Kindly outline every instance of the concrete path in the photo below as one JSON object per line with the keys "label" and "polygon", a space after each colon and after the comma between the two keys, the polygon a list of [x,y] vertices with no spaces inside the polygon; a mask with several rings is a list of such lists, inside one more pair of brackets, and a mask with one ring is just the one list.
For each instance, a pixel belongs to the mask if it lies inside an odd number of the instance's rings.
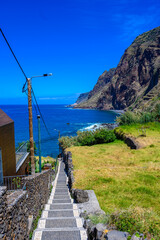
{"label": "concrete path", "polygon": [[64,163],[60,161],[58,171],[49,200],[48,199],[48,204],[45,205],[45,208],[39,221],[37,228],[34,232],[32,240],[69,240],[87,240],[87,236],[86,231],[83,227],[83,223],[81,218],[79,216],[79,211],[76,204],[74,204],[72,199],[71,199],[67,184],[67,177],[64,170]]}

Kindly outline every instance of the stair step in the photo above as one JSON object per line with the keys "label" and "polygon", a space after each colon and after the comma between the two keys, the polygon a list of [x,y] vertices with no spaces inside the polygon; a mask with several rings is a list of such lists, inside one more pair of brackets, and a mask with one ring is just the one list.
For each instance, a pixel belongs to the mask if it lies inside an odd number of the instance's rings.
{"label": "stair step", "polygon": [[[65,191],[63,192],[69,192],[68,187],[59,187],[61,188],[57,187],[56,187],[55,191],[61,193],[61,192]],[[57,190],[58,190],[59,191],[57,191]]]}
{"label": "stair step", "polygon": [[72,217],[64,218],[56,217],[58,218],[51,218],[43,219],[41,218],[38,223],[38,227],[39,229],[50,228],[66,228],[71,227],[69,228],[76,227],[81,227],[83,226],[82,221],[80,218],[76,218]]}
{"label": "stair step", "polygon": [[66,179],[64,180],[57,180],[58,185],[60,183],[66,184]]}
{"label": "stair step", "polygon": [[33,238],[33,240],[35,239],[36,240],[62,240],[60,239],[69,240],[81,240],[81,235],[79,230],[66,231],[62,230],[63,231],[46,231],[40,232],[40,231],[35,232],[35,234]]}
{"label": "stair step", "polygon": [[57,183],[56,188],[61,188],[68,189],[68,186],[67,185],[63,183],[64,184],[58,184]]}
{"label": "stair step", "polygon": [[72,203],[67,204],[63,204],[61,203],[62,204],[56,203],[54,204],[49,204],[45,206],[45,210],[54,210],[58,209],[62,210],[67,209],[77,209],[77,205],[75,204],[70,204]]}
{"label": "stair step", "polygon": [[63,192],[62,190],[61,192],[57,191],[59,192],[55,191],[55,194],[58,195],[65,195],[69,193],[68,191]]}
{"label": "stair step", "polygon": [[[74,214],[72,209],[70,210],[61,211],[63,210],[57,210],[43,211],[42,216],[42,218],[52,218],[56,217],[54,218],[61,217],[65,217],[63,218],[68,217],[74,217]],[[78,210],[74,210],[77,211],[78,213]]]}
{"label": "stair step", "polygon": [[66,199],[70,199],[70,197],[71,196],[67,195],[62,196],[64,195],[54,195],[54,199],[63,199],[61,198]]}
{"label": "stair step", "polygon": [[68,189],[57,189],[56,188],[55,193],[66,193],[64,194],[68,193]]}
{"label": "stair step", "polygon": [[72,203],[71,199],[56,199],[54,200],[53,198],[52,202],[49,202],[49,204],[56,203]]}
{"label": "stair step", "polygon": [[60,162],[58,174],[54,182],[52,183],[53,187],[50,197],[47,204],[45,205],[45,209],[43,210],[41,218],[39,219],[37,228],[34,232],[32,240],[63,240],[61,239],[68,240],[87,240],[87,236],[86,231],[83,227],[83,223],[81,218],[79,216],[79,212],[77,204],[73,203],[73,200],[70,195],[69,189],[67,183],[67,177],[64,171],[64,163]]}

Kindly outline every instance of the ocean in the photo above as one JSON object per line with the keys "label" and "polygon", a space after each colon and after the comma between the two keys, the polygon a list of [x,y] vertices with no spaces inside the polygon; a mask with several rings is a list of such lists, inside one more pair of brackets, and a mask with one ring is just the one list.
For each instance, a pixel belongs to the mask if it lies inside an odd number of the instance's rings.
{"label": "ocean", "polygon": [[[58,153],[58,130],[61,136],[71,136],[76,135],[77,130],[83,131],[91,129],[93,125],[103,123],[114,123],[117,116],[116,112],[109,111],[91,110],[77,109],[67,108],[66,105],[39,105],[40,109],[49,132],[52,137],[52,140],[49,135],[43,123],[41,118],[41,144],[42,156],[49,156],[56,157]],[[29,140],[29,132],[28,113],[28,109],[27,105],[1,105],[0,108],[14,121],[15,129],[15,142],[16,148],[20,142]],[[36,110],[33,105],[33,126],[34,140],[38,148],[38,126]]]}

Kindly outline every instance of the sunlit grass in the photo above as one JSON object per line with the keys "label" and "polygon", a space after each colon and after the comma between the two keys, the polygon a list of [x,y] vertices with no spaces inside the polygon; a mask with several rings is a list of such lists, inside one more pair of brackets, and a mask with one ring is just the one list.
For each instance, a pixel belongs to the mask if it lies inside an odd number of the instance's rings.
{"label": "sunlit grass", "polygon": [[[150,122],[152,123],[140,124],[124,125],[117,128],[116,130],[124,131],[123,132],[123,133],[134,136],[139,143],[144,147],[153,144],[160,143],[160,123],[158,122]],[[146,135],[146,137],[143,136],[144,132]]]}
{"label": "sunlit grass", "polygon": [[[92,146],[74,147],[67,149],[72,152],[75,182],[73,187],[86,190],[94,190],[102,209],[108,214],[110,214],[127,210],[127,215],[135,217],[133,213],[136,212],[135,214],[143,226],[142,230],[146,229],[149,230],[153,222],[160,222],[160,139],[160,129],[158,124],[157,132],[154,126],[146,131],[148,140],[146,141],[148,146],[138,150],[131,150],[122,140],[116,140],[115,142],[107,144],[101,144]],[[129,128],[125,126],[123,129],[126,133],[131,134],[140,139],[146,138],[138,136],[138,130],[137,126],[132,126]],[[155,234],[160,231],[159,226],[158,228]],[[159,234],[158,237],[154,239],[159,239]]]}
{"label": "sunlit grass", "polygon": [[160,149],[159,151],[160,144],[154,147],[147,147],[144,149],[136,150],[132,150],[121,141],[117,139],[114,143],[97,145],[90,147],[73,147],[69,149],[73,155],[73,160],[75,181],[74,186],[75,188],[86,189],[93,189],[95,192],[102,208],[106,212],[111,212],[117,209],[125,208],[131,206],[138,206],[146,208],[151,208],[160,213],[160,173]]}
{"label": "sunlit grass", "polygon": [[[49,163],[57,161],[53,158],[49,156],[45,157],[42,156],[41,159],[42,163]],[[39,156],[35,156],[36,160],[39,160]]]}
{"label": "sunlit grass", "polygon": [[[115,220],[113,221],[119,230],[129,231],[131,233],[137,231],[137,228],[147,236],[154,236],[153,239],[160,240],[160,159],[160,123],[151,123],[143,125],[138,124],[129,126],[120,126],[119,129],[128,135],[134,136],[143,146],[143,148],[136,150],[132,150],[121,140],[106,144],[101,144],[92,146],[74,147],[67,149],[72,152],[73,163],[74,167],[74,175],[75,181],[73,187],[86,190],[93,189],[97,197],[101,207],[107,213],[113,215]],[[146,131],[146,137],[141,136],[141,127],[145,127]],[[136,223],[132,224],[132,219]]]}

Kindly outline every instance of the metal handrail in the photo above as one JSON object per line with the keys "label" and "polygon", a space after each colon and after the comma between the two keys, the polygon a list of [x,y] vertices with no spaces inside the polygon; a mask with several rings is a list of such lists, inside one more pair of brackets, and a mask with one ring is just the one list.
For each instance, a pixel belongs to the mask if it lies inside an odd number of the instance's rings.
{"label": "metal handrail", "polygon": [[24,142],[25,143],[21,145],[16,151],[16,153],[20,151],[21,149],[21,147],[22,149],[24,145],[28,143],[26,142],[28,141]]}
{"label": "metal handrail", "polygon": [[3,179],[3,186],[6,186],[7,188],[7,190],[24,190],[26,185],[27,184],[23,182],[23,179],[28,175],[17,175],[15,176],[4,176]]}
{"label": "metal handrail", "polygon": [[20,167],[23,163],[29,154],[29,152],[27,150],[27,140],[25,143],[20,146],[20,147],[16,152],[16,172],[18,171]]}

